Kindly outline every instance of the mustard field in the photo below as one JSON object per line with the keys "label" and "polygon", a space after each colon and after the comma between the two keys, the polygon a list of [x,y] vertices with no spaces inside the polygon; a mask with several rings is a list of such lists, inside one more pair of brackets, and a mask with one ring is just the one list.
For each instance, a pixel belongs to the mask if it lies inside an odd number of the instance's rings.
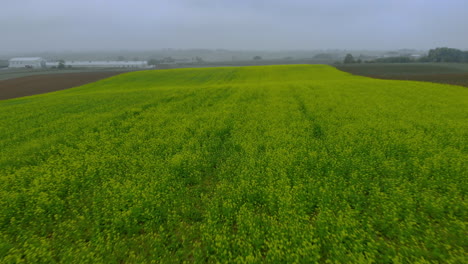
{"label": "mustard field", "polygon": [[53,93],[0,101],[0,263],[467,263],[468,115],[468,91],[465,87],[418,82],[382,80],[354,76],[323,65],[295,65],[164,70],[127,73],[83,86]]}

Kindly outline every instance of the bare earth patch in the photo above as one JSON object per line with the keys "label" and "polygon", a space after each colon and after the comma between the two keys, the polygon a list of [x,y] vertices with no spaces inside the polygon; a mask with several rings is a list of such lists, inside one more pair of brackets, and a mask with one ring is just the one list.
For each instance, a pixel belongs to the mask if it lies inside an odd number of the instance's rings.
{"label": "bare earth patch", "polygon": [[362,64],[340,65],[335,68],[355,75],[359,75],[379,79],[400,80],[421,81],[456,85],[468,87],[468,67],[463,64],[419,64],[416,63],[412,64]]}
{"label": "bare earth patch", "polygon": [[52,74],[44,75],[37,75],[18,78],[5,80],[0,80],[0,100],[8,99],[39,94],[62,90],[79,86],[123,73],[121,72],[84,72],[82,73]]}

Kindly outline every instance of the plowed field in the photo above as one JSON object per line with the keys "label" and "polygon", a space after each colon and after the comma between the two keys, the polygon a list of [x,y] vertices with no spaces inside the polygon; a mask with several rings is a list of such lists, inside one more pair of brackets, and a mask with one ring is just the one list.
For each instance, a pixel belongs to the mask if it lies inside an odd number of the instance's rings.
{"label": "plowed field", "polygon": [[8,99],[45,93],[66,89],[97,81],[101,79],[123,73],[121,72],[84,72],[82,73],[50,74],[46,75],[37,75],[18,78],[5,80],[0,80],[0,100]]}

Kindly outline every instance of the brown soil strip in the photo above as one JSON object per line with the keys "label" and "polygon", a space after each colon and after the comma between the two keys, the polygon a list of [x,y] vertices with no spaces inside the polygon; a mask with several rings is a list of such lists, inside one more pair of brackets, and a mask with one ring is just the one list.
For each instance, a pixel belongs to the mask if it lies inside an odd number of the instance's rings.
{"label": "brown soil strip", "polygon": [[461,74],[444,74],[412,75],[406,76],[402,75],[396,76],[371,75],[366,75],[369,77],[382,79],[399,80],[421,81],[437,83],[456,85],[468,87],[468,73]]}
{"label": "brown soil strip", "polygon": [[62,90],[83,85],[123,73],[121,72],[85,72],[81,73],[54,74],[44,75],[37,75],[5,80],[0,80],[0,100],[8,99],[39,94]]}
{"label": "brown soil strip", "polygon": [[[389,68],[388,73],[385,73],[385,68],[378,69],[374,69],[362,67],[337,67],[337,69],[356,75],[380,79],[397,80],[420,81],[456,85],[468,87],[468,73],[417,73],[411,72],[405,73],[404,69],[398,72],[392,72],[392,70],[395,71],[395,68]],[[380,73],[375,73],[376,71],[380,71]]]}

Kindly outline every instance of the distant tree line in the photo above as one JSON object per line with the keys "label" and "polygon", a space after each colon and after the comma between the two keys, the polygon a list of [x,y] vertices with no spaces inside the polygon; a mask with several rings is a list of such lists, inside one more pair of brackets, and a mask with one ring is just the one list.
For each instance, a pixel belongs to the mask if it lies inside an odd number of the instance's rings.
{"label": "distant tree line", "polygon": [[335,59],[335,56],[333,54],[327,53],[322,53],[318,54],[313,57],[314,59],[323,60],[331,60]]}
{"label": "distant tree line", "polygon": [[395,57],[379,58],[374,61],[377,63],[408,63],[416,61],[414,60],[413,60],[409,57],[402,56],[399,56]]}
{"label": "distant tree line", "polygon": [[153,59],[155,58],[148,60],[148,65],[154,65],[152,66],[165,63],[173,63],[175,62],[175,58],[174,60],[173,58],[169,56],[170,57],[166,57],[161,59]]}
{"label": "distant tree line", "polygon": [[[382,58],[378,58],[373,60],[365,61],[363,62],[370,63],[402,63],[425,62],[445,62],[464,63],[468,63],[468,51],[463,51],[458,49],[443,47],[429,50],[428,56],[423,56],[417,59],[412,58],[407,56],[398,56]],[[360,63],[360,60],[355,60],[351,54],[347,54],[344,59],[343,63],[347,64],[356,63]]]}
{"label": "distant tree line", "polygon": [[[176,59],[175,59],[170,56],[168,57],[166,57],[159,59],[152,58],[147,61],[148,65],[157,66],[155,65],[164,64],[171,64],[176,62]],[[193,57],[191,61],[192,63],[201,64],[205,63],[205,61],[202,57],[196,56],[197,57]]]}
{"label": "distant tree line", "polygon": [[344,61],[342,61],[346,64],[361,63],[362,63],[362,60],[361,59],[355,60],[355,59],[352,54],[347,54],[345,57]]}
{"label": "distant tree line", "polygon": [[8,60],[0,60],[0,68],[4,67],[8,67],[9,63]]}
{"label": "distant tree line", "polygon": [[431,62],[467,62],[468,64],[468,51],[462,51],[458,49],[443,47],[441,48],[431,49],[428,54],[427,56],[427,60]]}
{"label": "distant tree line", "polygon": [[65,69],[66,65],[65,67],[65,61],[63,60],[59,60],[59,62],[57,68],[60,69]]}

